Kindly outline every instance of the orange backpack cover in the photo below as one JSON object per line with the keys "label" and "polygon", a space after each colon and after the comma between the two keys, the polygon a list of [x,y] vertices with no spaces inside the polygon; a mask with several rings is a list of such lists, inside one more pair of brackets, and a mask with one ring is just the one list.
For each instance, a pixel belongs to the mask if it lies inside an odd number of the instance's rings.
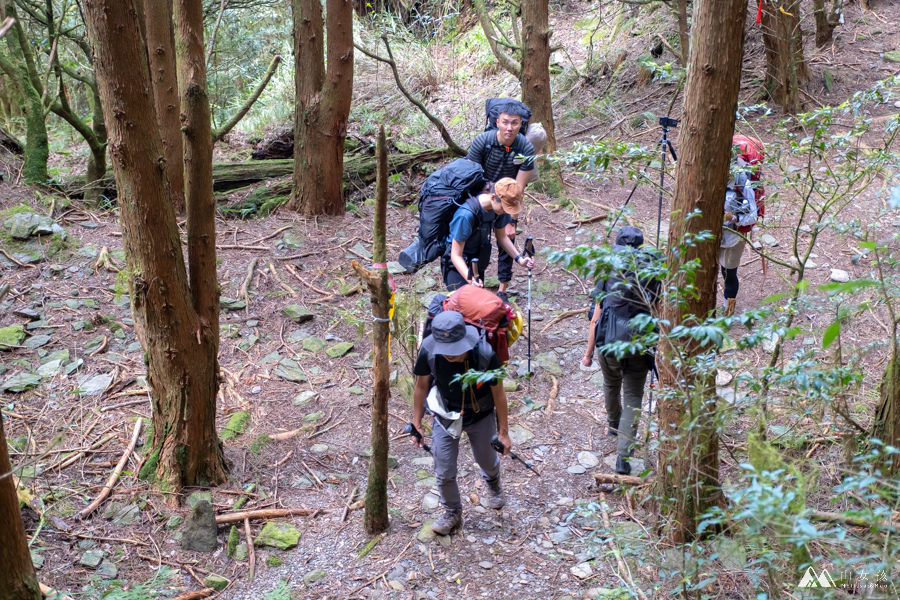
{"label": "orange backpack cover", "polygon": [[502,364],[506,364],[509,360],[508,339],[506,333],[507,327],[501,327],[500,323],[507,314],[507,310],[503,301],[490,291],[471,285],[464,285],[443,302],[443,310],[460,312],[467,323],[484,331],[489,343],[496,353]]}

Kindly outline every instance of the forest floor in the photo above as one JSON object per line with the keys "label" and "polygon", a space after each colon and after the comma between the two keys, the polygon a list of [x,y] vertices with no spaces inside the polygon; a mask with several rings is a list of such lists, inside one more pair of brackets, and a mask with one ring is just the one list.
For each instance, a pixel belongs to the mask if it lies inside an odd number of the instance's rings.
{"label": "forest floor", "polygon": [[[371,410],[370,309],[367,294],[359,290],[349,261],[370,262],[372,209],[366,201],[344,217],[306,220],[284,210],[262,220],[217,220],[220,268],[223,302],[220,362],[224,373],[218,420],[231,470],[228,483],[211,490],[185,490],[183,507],[173,509],[135,476],[147,454],[143,434],[109,500],[84,522],[73,515],[99,492],[130,439],[135,417],[150,418],[142,350],[136,340],[123,278],[96,261],[105,247],[114,266],[125,266],[116,212],[91,210],[76,203],[53,211],[54,220],[66,229],[69,241],[60,249],[45,245],[34,266],[20,267],[0,256],[2,275],[14,290],[0,307],[0,327],[30,324],[26,339],[0,355],[0,385],[23,373],[39,373],[40,383],[24,393],[3,392],[2,401],[14,463],[27,465],[20,476],[37,498],[24,513],[42,583],[92,599],[119,587],[173,598],[176,590],[197,589],[209,571],[231,582],[219,598],[595,598],[600,588],[619,589],[624,577],[606,543],[611,538],[625,557],[631,578],[652,597],[662,570],[676,570],[682,554],[660,544],[654,532],[655,515],[634,496],[595,486],[592,472],[613,473],[616,439],[607,437],[599,371],[581,365],[588,331],[585,314],[554,322],[555,316],[588,306],[592,284],[539,257],[533,280],[531,353],[538,367],[533,380],[509,380],[514,449],[538,468],[538,477],[511,460],[503,460],[503,481],[509,501],[501,512],[480,507],[481,481],[469,451],[461,453],[459,482],[464,501],[465,527],[452,537],[429,536],[429,520],[440,514],[430,458],[399,434],[412,415],[408,398],[412,353],[395,343],[391,402],[390,530],[373,541],[363,530],[362,509],[351,503],[365,494]],[[182,551],[178,521],[207,493],[216,509],[303,508],[318,511],[313,517],[287,519],[300,534],[296,548],[256,547],[254,581],[248,579],[249,559],[230,559],[225,549],[230,527],[219,527],[219,549],[211,555]],[[606,220],[577,224],[623,203],[631,188],[565,173],[566,202],[531,192],[519,236],[533,235],[538,249],[563,249],[607,237]],[[880,27],[896,31],[900,8],[884,4],[858,22],[855,6],[846,7],[848,24],[831,50],[806,54],[817,78],[819,65],[830,65],[837,86],[827,93],[810,83],[811,102],[838,102],[894,70],[875,53],[893,49],[896,39],[875,32]],[[739,307],[757,307],[765,297],[792,289],[787,270],[770,262],[765,274],[760,260],[747,250],[742,264]],[[859,278],[871,269],[840,236],[830,231],[820,239],[809,278],[813,286],[829,281],[832,267]],[[418,307],[415,316],[398,325],[395,339],[413,333],[430,298],[442,288],[435,265],[414,276],[395,274],[399,305]],[[780,243],[766,250],[785,261],[797,226],[796,200],[785,196],[770,206],[760,230]],[[849,408],[865,428],[870,422],[886,351],[875,345],[867,359],[865,378]],[[725,483],[736,477],[750,419],[735,409],[723,441],[721,473]],[[839,481],[840,445],[807,446],[795,435],[784,453],[815,453],[822,491]],[[673,86],[653,85],[621,92],[620,113],[666,111]],[[23,203],[42,215],[50,210],[48,194],[3,182],[0,186],[0,207],[6,220]],[[413,240],[418,214],[394,204],[388,210],[389,258]],[[802,320],[803,334],[785,342],[786,357],[805,347],[818,347],[832,315],[811,307]],[[747,550],[722,542],[719,551],[733,578],[712,584],[721,597],[738,597]],[[655,242],[658,195],[639,188],[629,220]],[[770,426],[826,438],[829,423],[794,416],[774,401]],[[617,123],[619,118],[570,118],[560,130],[563,147]],[[886,230],[900,225],[884,216],[875,189],[848,209],[842,219],[881,219]],[[845,333],[859,347],[883,337],[884,316],[877,311]],[[734,362],[722,377],[759,372],[769,353],[758,348],[731,354]],[[653,145],[660,131],[651,126],[632,127],[629,120],[609,135]],[[761,43],[750,33],[746,69],[761,73]],[[585,14],[563,13],[557,16],[558,38],[575,37],[573,23]],[[654,469],[656,458],[652,442],[639,449],[633,470]],[[512,286],[519,309],[525,310],[526,272],[517,268]],[[282,311],[288,304],[306,308],[314,317],[299,324]],[[85,456],[64,469],[55,468],[68,451],[90,447]],[[529,343],[523,338],[510,349],[514,365],[525,361]],[[834,498],[812,490],[806,501],[827,510]],[[640,437],[655,435],[646,399]],[[590,502],[606,502],[612,525],[607,528]],[[415,179],[394,183],[391,198],[407,194]],[[569,103],[603,90],[602,83],[571,94]],[[247,299],[239,293],[251,263],[255,263]],[[282,442],[265,437],[299,429],[298,434]],[[769,116],[754,125],[761,133],[777,121]],[[758,93],[752,78],[746,77],[745,96]],[[264,524],[252,522],[252,536],[257,539]],[[897,111],[887,104],[872,117]],[[151,584],[140,585],[165,564]]]}

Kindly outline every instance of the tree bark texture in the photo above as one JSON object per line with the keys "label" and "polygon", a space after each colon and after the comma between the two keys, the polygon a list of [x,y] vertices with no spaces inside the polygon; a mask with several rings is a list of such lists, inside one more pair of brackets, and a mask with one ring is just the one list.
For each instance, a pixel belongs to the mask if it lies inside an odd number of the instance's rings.
{"label": "tree bark texture", "polygon": [[800,90],[799,83],[808,79],[809,73],[803,54],[802,39],[802,32],[800,27],[799,0],[789,0],[783,3],[776,0],[762,0],[762,29],[766,58],[766,70],[765,85],[768,95],[781,106],[783,111],[790,114],[797,114],[801,109]]}
{"label": "tree bark texture", "polygon": [[[225,472],[222,448],[215,429],[215,406],[218,381],[215,332],[217,324],[208,320],[216,312],[204,306],[202,314],[195,310],[187,276],[166,169],[165,155],[157,121],[146,116],[155,112],[153,97],[149,95],[150,73],[132,0],[85,0],[84,5],[88,32],[95,50],[94,64],[110,141],[109,146],[116,179],[130,281],[132,311],[144,346],[153,405],[153,446],[141,475],[154,475],[158,487],[171,494],[170,502],[178,502],[175,494],[185,485],[212,485],[225,480]],[[214,245],[213,237],[201,238],[192,243]],[[204,140],[211,143],[208,120]]]}
{"label": "tree bark texture", "polygon": [[185,193],[183,143],[180,119],[180,104],[177,74],[173,19],[174,6],[171,0],[138,0],[143,4],[144,28],[156,118],[158,122],[166,159],[168,176],[176,211],[182,214],[185,210]]}
{"label": "tree bark texture", "polygon": [[840,15],[842,10],[843,0],[831,0],[830,12],[826,7],[826,0],[812,0],[816,28],[815,37],[815,43],[817,48],[822,48],[832,40],[834,29],[839,25]]}
{"label": "tree bark texture", "polygon": [[522,0],[522,13],[524,40],[524,56],[521,81],[523,102],[532,110],[532,122],[541,123],[547,133],[547,141],[544,148],[544,154],[552,154],[556,149],[555,131],[552,107],[551,86],[549,67],[550,55],[550,39],[552,32],[549,27],[549,0]]}
{"label": "tree bark texture", "polygon": [[342,181],[343,173],[343,152],[352,94],[353,70],[353,37],[352,30],[353,12],[351,0],[327,0],[327,64],[326,68],[325,44],[326,32],[320,0],[292,0],[294,28],[296,107],[295,112],[294,193],[287,207],[308,216],[321,214],[342,215],[345,211]]}
{"label": "tree bark texture", "polygon": [[372,534],[386,530],[389,524],[387,501],[388,459],[389,444],[388,429],[388,402],[390,395],[389,379],[390,371],[390,301],[391,293],[386,266],[386,219],[388,170],[385,134],[383,124],[379,129],[376,151],[378,162],[378,173],[376,183],[376,206],[373,235],[373,261],[376,271],[365,278],[370,291],[373,314],[376,319],[373,325],[373,361],[374,383],[372,410],[371,441],[373,453],[370,465],[367,485],[364,522],[367,533]]}
{"label": "tree bark texture", "polygon": [[679,40],[682,59],[682,65],[687,65],[689,60],[690,50],[690,30],[688,22],[688,8],[687,4],[688,0],[677,0],[676,9],[676,16],[678,27]]}
{"label": "tree bark texture", "polygon": [[22,519],[3,426],[2,418],[0,418],[0,524],[0,566],[0,600],[41,600],[42,596],[28,546],[25,528]]}
{"label": "tree bark texture", "polygon": [[[897,353],[896,344],[892,356],[887,365],[879,386],[880,399],[875,411],[875,418],[872,429],[872,437],[880,439],[884,444],[897,447],[900,443],[900,357]],[[900,468],[895,457],[889,471],[897,472]]]}
{"label": "tree bark texture", "polygon": [[[49,157],[49,142],[45,123],[44,108],[40,92],[32,82],[38,78],[33,66],[33,59],[28,48],[28,42],[24,38],[24,30],[19,20],[5,37],[9,51],[9,59],[2,62],[3,68],[14,84],[19,98],[19,106],[25,119],[26,127],[26,136],[24,153],[23,178],[25,183],[46,183],[49,179],[47,165]],[[6,7],[7,15],[17,17],[13,4],[9,2]]]}
{"label": "tree bark texture", "polygon": [[[696,295],[662,305],[662,319],[669,324],[662,327],[658,356],[660,382],[663,389],[659,404],[660,442],[658,465],[657,494],[672,542],[682,543],[693,537],[699,517],[707,507],[718,502],[718,441],[716,427],[716,396],[713,382],[706,378],[698,380],[687,366],[692,357],[708,352],[708,348],[667,339],[666,334],[675,325],[701,323],[715,307],[718,270],[718,252],[723,221],[723,204],[728,176],[743,53],[744,25],[747,7],[746,0],[728,0],[714,4],[695,2],[682,127],[668,242],[667,259],[670,270],[675,272],[679,265],[698,259],[701,266],[692,283],[677,280],[670,284],[677,289],[696,288]],[[684,236],[710,230],[716,234],[712,241],[681,247]],[[684,220],[692,211],[701,211],[701,216]]]}

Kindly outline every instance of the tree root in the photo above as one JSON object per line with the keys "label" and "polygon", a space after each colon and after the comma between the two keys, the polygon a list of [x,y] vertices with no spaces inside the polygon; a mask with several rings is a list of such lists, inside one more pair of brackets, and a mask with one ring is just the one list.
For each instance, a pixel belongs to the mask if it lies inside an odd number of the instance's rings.
{"label": "tree root", "polygon": [[247,273],[240,290],[239,297],[244,299],[246,312],[249,316],[250,299],[249,290],[254,272],[259,261],[259,258],[254,258],[248,266]]}
{"label": "tree root", "polygon": [[94,271],[99,272],[100,268],[103,267],[108,271],[118,273],[120,270],[111,257],[107,246],[102,246],[97,259],[94,265]]}
{"label": "tree root", "polygon": [[142,427],[143,422],[143,418],[138,418],[135,424],[134,431],[130,443],[106,484],[98,496],[89,506],[77,513],[76,517],[79,519],[84,519],[97,509],[105,500],[110,494],[136,444]]}
{"label": "tree root", "polygon": [[278,283],[280,287],[286,291],[291,297],[297,297],[297,292],[287,284],[283,279],[278,273],[273,262],[270,261],[268,264],[269,269],[275,279]]}

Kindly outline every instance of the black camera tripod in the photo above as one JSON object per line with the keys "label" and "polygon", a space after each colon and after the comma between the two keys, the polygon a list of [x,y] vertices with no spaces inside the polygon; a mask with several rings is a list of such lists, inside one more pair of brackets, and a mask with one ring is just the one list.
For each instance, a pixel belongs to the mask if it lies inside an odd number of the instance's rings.
{"label": "black camera tripod", "polygon": [[[659,124],[662,129],[662,136],[658,143],[661,147],[660,186],[658,209],[657,238],[656,248],[660,248],[661,221],[666,157],[668,152],[670,152],[675,162],[677,162],[677,156],[673,146],[667,135],[670,129],[678,128],[679,120],[665,116],[659,118]],[[614,229],[621,215],[621,211],[628,205],[640,182],[638,181],[634,186],[625,202],[621,207],[619,214],[616,219],[610,227],[607,235],[607,239]],[[644,171],[648,168],[652,162],[651,158],[645,166]]]}

